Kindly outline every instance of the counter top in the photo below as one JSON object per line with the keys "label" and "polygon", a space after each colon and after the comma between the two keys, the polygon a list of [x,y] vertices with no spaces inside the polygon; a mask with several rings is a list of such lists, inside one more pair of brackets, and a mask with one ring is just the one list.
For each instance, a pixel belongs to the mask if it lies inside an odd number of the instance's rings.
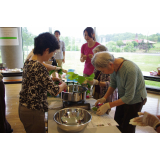
{"label": "counter top", "polygon": [[22,70],[21,72],[4,72],[0,73],[4,76],[2,77],[9,77],[22,76],[22,72],[23,74]]}
{"label": "counter top", "polygon": [[[58,127],[56,123],[53,119],[54,114],[60,109],[62,108],[62,100],[59,98],[54,98],[48,97],[49,108],[48,113],[48,133],[66,133],[66,132],[62,130]],[[99,126],[101,127],[94,128],[90,128],[86,127],[85,129],[78,133],[121,133],[117,127],[115,126]],[[88,99],[88,102],[91,103],[91,101],[96,101],[93,99]]]}

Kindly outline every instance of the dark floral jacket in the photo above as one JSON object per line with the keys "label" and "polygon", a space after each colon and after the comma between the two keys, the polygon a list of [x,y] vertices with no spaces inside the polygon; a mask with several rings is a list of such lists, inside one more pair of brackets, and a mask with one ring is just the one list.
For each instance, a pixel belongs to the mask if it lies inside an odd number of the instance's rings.
{"label": "dark floral jacket", "polygon": [[20,105],[21,105],[30,109],[36,110],[40,110],[44,112],[48,110],[47,95],[47,91],[52,95],[54,96],[58,94],[59,90],[59,86],[55,85],[54,84],[54,83],[50,77],[48,72],[45,66],[39,62],[34,60],[29,61],[28,59],[24,64],[22,78],[22,88],[20,92],[20,100],[19,98]]}

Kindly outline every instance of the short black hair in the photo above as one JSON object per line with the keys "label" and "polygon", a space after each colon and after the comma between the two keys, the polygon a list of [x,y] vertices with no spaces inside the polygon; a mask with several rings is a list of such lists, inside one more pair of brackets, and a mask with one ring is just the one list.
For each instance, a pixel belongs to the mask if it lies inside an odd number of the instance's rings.
{"label": "short black hair", "polygon": [[60,31],[58,30],[57,29],[54,33],[54,35],[57,31],[58,32],[60,36]]}
{"label": "short black hair", "polygon": [[94,41],[95,39],[96,38],[91,35],[95,33],[93,28],[92,27],[88,27],[84,30],[83,35],[85,32],[86,31],[87,32],[89,37],[92,38],[93,38]]}
{"label": "short black hair", "polygon": [[38,36],[34,38],[34,48],[33,52],[34,54],[38,54],[43,55],[43,53],[48,47],[49,49],[49,53],[53,52],[58,49],[60,48],[59,43],[57,40],[57,38],[52,34],[48,32],[44,32],[46,33],[42,33],[38,35]]}

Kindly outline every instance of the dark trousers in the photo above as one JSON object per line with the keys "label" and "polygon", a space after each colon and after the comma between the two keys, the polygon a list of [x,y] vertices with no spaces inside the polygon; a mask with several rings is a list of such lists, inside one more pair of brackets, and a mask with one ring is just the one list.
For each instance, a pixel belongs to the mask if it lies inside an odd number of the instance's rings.
{"label": "dark trousers", "polygon": [[3,81],[0,81],[0,133],[10,133],[14,130],[11,129],[11,126],[6,119],[6,114],[5,107],[6,109],[5,100],[5,89]]}
{"label": "dark trousers", "polygon": [[142,102],[136,104],[128,105],[126,104],[119,106],[116,107],[116,111],[115,113],[114,120],[120,125],[118,126],[117,126],[119,130],[123,133],[135,133],[135,130],[136,126],[134,126],[130,124],[129,125],[130,119],[137,117],[138,117],[138,112],[140,112],[144,104],[144,101],[146,101],[146,99],[144,100],[142,100]]}

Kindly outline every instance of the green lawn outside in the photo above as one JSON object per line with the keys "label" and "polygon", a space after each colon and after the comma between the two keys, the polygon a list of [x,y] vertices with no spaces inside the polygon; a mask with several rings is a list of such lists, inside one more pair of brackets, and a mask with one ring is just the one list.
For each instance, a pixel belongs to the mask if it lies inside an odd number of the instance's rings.
{"label": "green lawn outside", "polygon": [[[144,71],[149,72],[155,70],[153,71],[157,71],[157,67],[160,67],[160,54],[158,55],[147,55],[141,54],[125,53],[114,53],[112,54],[116,57],[123,57],[134,62],[139,66],[142,71]],[[160,83],[159,82],[151,81],[146,80],[145,83],[145,84],[149,86],[160,87]]]}
{"label": "green lawn outside", "polygon": [[158,43],[154,44],[155,48],[160,48],[160,42],[156,42]]}
{"label": "green lawn outside", "polygon": [[[111,53],[116,57],[123,57],[129,60],[131,60],[137,64],[143,72],[144,71],[149,72],[154,70],[157,71],[157,67],[160,67],[160,54],[158,55],[146,55],[139,53],[140,54],[128,53]],[[69,69],[76,69],[76,70],[79,75],[83,75],[84,63],[80,62],[80,51],[66,51],[66,61],[63,65],[63,68],[68,70]],[[160,83],[159,82],[149,81],[145,81],[146,85],[154,86],[156,87],[160,87]],[[0,63],[2,63],[1,57],[1,53],[0,56]],[[26,54],[25,57],[27,56]]]}
{"label": "green lawn outside", "polygon": [[126,53],[114,53],[112,54],[116,57],[123,57],[134,62],[139,66],[142,71],[144,71],[149,72],[154,70],[157,71],[157,67],[159,66],[160,68],[160,54],[158,55],[146,55],[142,54]]}
{"label": "green lawn outside", "polygon": [[154,48],[152,48],[148,51],[151,52],[155,52],[160,53],[160,42],[156,42],[158,43],[154,44]]}
{"label": "green lawn outside", "polygon": [[[129,60],[131,60],[137,64],[143,72],[144,71],[149,72],[154,70],[157,71],[157,67],[160,66],[160,55],[146,55],[142,54],[126,53],[111,53],[116,57],[123,57]],[[80,52],[78,51],[66,51],[66,62],[63,66],[64,69],[76,69],[76,70],[79,75],[83,75],[84,63],[81,63],[80,60]],[[154,86],[156,87],[160,87],[160,83],[159,82],[149,81],[145,81],[146,85]]]}
{"label": "green lawn outside", "polygon": [[160,51],[160,48],[152,48],[148,51]]}

